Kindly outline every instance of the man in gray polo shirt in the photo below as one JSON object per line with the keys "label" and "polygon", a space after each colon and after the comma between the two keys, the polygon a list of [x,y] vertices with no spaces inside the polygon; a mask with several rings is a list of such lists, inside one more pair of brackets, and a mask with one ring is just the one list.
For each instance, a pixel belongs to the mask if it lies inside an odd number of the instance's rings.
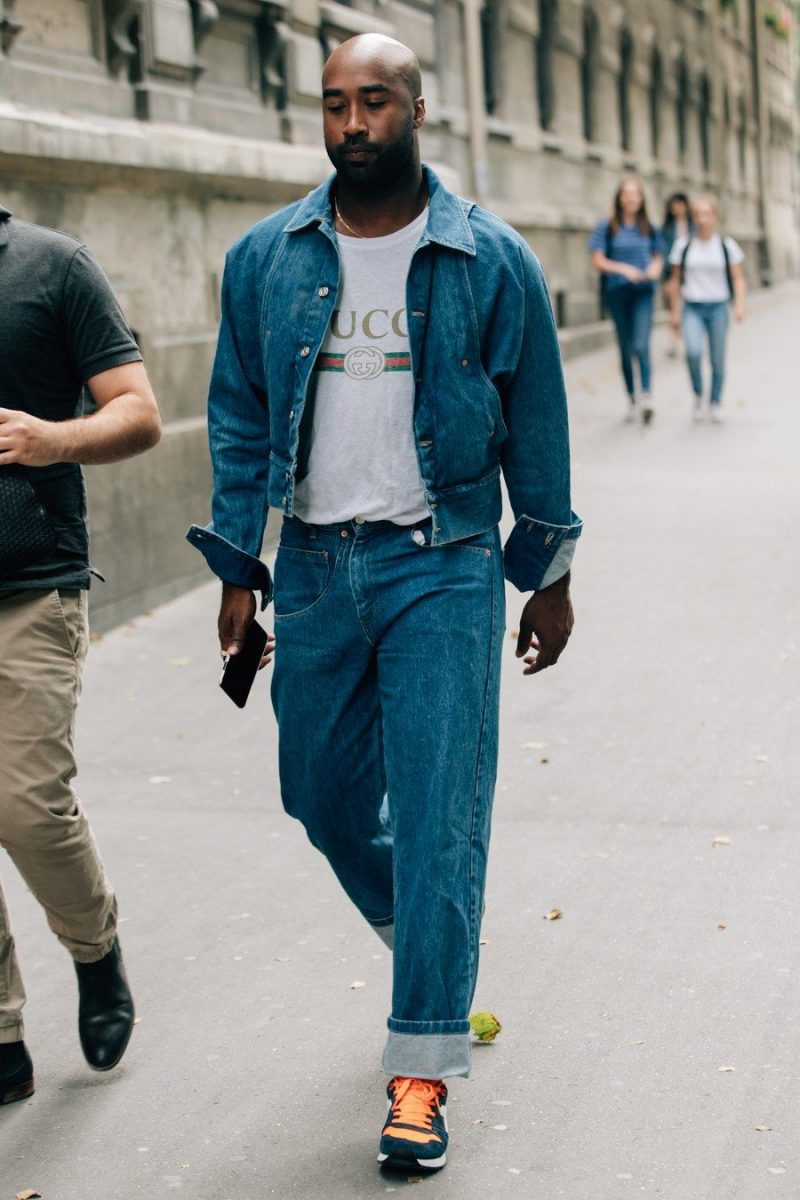
{"label": "man in gray polo shirt", "polygon": [[[116,936],[116,899],[105,876],[86,816],[70,783],[74,777],[73,726],[87,641],[87,592],[90,582],[85,496],[80,464],[115,462],[152,447],[161,437],[158,411],[137,346],[105,276],[84,245],[69,237],[16,219],[0,207],[0,531],[0,841],[46,913],[50,927],[75,960],[79,991],[79,1031],[84,1054],[94,1070],[109,1070],[122,1058],[133,1026],[133,1005]],[[4,900],[0,890],[0,1105],[33,1093],[33,1067],[23,1040],[22,1010],[25,997]],[[85,383],[97,409],[87,417],[75,417]]]}

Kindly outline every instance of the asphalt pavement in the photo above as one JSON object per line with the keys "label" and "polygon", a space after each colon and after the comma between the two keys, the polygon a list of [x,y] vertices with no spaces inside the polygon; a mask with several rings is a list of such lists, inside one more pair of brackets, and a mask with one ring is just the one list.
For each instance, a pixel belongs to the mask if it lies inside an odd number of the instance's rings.
{"label": "asphalt pavement", "polygon": [[575,633],[557,668],[523,679],[511,636],[523,599],[511,591],[504,666],[501,755],[477,1008],[495,1011],[504,1028],[494,1045],[476,1045],[473,1077],[451,1084],[451,1160],[441,1175],[416,1183],[380,1174],[374,1160],[384,1107],[380,1062],[390,990],[390,954],[347,904],[326,864],[281,809],[276,780],[276,737],[265,676],[242,713],[218,691],[214,583],[102,637],[91,649],[79,722],[80,788],[122,905],[121,937],[141,1019],[120,1070],[97,1076],[82,1061],[77,1038],[75,972],[6,858],[1,870],[29,995],[26,1037],[37,1068],[35,1097],[0,1111],[0,1200],[32,1188],[47,1200],[143,1200],[180,1192],[189,1200],[363,1200],[414,1186],[436,1200],[630,1200],[782,1200],[800,1197],[799,905],[798,554],[800,427],[797,286],[757,296],[746,324],[733,331],[724,425],[692,424],[684,364],[666,359],[664,330],[655,337],[656,420],[651,428],[626,425],[614,350],[603,350],[568,364],[575,461],[575,506],[587,522],[574,570]]}

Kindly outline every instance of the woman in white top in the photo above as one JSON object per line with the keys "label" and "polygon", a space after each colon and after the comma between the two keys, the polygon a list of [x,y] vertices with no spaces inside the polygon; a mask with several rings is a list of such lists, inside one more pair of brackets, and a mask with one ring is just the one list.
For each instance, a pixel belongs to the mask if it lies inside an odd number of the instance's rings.
{"label": "woman in white top", "polygon": [[676,241],[670,254],[671,269],[671,328],[676,332],[680,319],[680,303],[683,299],[682,327],[687,364],[694,396],[694,419],[702,421],[704,413],[702,371],[701,367],[704,339],[708,338],[712,372],[709,406],[711,421],[718,421],[725,371],[725,356],[730,304],[733,303],[735,318],[741,323],[745,310],[745,282],[741,264],[745,256],[739,245],[730,237],[721,237],[717,230],[718,215],[716,200],[704,195],[692,205],[694,232]]}

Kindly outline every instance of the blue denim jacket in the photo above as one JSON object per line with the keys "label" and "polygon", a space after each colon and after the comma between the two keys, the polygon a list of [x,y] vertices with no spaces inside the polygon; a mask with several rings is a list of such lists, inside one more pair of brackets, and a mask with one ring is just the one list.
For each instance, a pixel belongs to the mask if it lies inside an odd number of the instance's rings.
{"label": "blue denim jacket", "polygon": [[[414,431],[421,478],[432,517],[431,544],[441,544],[475,535],[497,525],[501,515],[501,468],[516,521],[504,552],[505,576],[522,591],[541,589],[567,572],[582,524],[571,511],[567,410],[559,345],[542,267],[521,236],[497,217],[450,192],[426,166],[430,202],[427,227],[412,257],[407,283],[407,315],[415,386]],[[263,607],[271,600],[271,577],[260,555],[269,505],[291,516],[298,465],[304,458],[305,413],[315,363],[336,306],[340,274],[330,199],[333,176],[306,197],[256,224],[228,252],[222,286],[222,319],[208,402],[209,437],[213,470],[212,523],[205,528],[193,525],[187,536],[222,580],[263,592]]]}

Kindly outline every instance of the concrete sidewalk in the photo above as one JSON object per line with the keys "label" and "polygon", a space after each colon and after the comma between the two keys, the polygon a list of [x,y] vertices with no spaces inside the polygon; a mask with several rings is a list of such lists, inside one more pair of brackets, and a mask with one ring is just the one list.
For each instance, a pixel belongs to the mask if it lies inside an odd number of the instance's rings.
{"label": "concrete sidewalk", "polygon": [[[478,1007],[494,1010],[505,1026],[495,1045],[476,1047],[473,1079],[452,1082],[450,1163],[442,1174],[417,1186],[440,1199],[623,1200],[642,1195],[674,1200],[765,1200],[800,1196],[799,1008],[798,655],[798,289],[760,296],[747,324],[733,332],[725,425],[691,425],[684,366],[665,360],[663,333],[656,338],[657,420],[651,429],[622,425],[623,398],[612,350],[568,364],[575,448],[575,505],[587,522],[575,569],[576,634],[559,667],[524,680],[507,638],[501,762]],[[275,779],[276,740],[265,676],[242,714],[217,691],[216,586],[212,584],[103,638],[92,649],[80,719],[80,788],[121,900],[123,942],[141,1019],[122,1067],[107,1077],[90,1073],[77,1047],[75,972],[5,858],[3,875],[29,995],[26,1036],[36,1064],[37,1092],[30,1101],[0,1111],[0,1200],[32,1187],[49,1200],[143,1200],[177,1191],[196,1200],[358,1200],[404,1189],[406,1177],[382,1177],[374,1164],[386,1082],[379,1069],[390,983],[390,956],[345,901],[325,863],[281,810]],[[523,598],[510,593],[509,627],[515,627]],[[555,905],[565,913],[556,923],[541,919]]]}

